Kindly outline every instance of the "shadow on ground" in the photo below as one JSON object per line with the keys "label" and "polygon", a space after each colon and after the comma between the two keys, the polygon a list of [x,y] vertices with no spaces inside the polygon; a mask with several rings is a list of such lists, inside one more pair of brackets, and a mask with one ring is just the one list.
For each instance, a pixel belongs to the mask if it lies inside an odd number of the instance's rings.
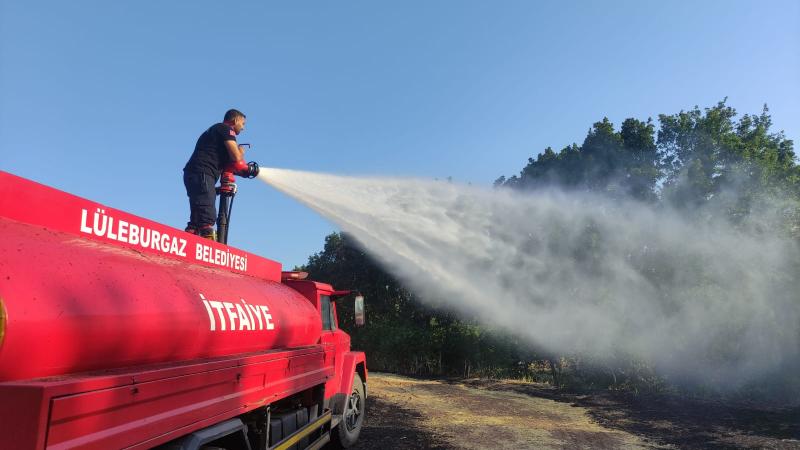
{"label": "shadow on ground", "polygon": [[367,406],[367,413],[366,420],[357,444],[350,448],[361,450],[381,448],[386,450],[393,449],[425,449],[448,450],[455,449],[441,439],[425,429],[421,428],[420,423],[422,419],[420,413],[387,403],[377,396],[370,396]]}
{"label": "shadow on ground", "polygon": [[601,425],[645,437],[650,442],[682,448],[697,449],[765,448],[800,448],[800,407],[781,409],[756,408],[668,396],[635,397],[630,395],[610,392],[600,392],[587,395],[562,392],[545,386],[485,380],[449,381],[463,384],[473,388],[512,392],[555,400],[587,408],[591,416]]}

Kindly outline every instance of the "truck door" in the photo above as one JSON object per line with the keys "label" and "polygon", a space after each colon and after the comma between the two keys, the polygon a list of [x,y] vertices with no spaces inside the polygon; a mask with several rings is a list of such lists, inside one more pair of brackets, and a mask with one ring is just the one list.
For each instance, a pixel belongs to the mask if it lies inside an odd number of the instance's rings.
{"label": "truck door", "polygon": [[332,346],[334,353],[334,362],[337,379],[342,373],[342,356],[344,352],[349,351],[350,343],[350,339],[348,334],[339,329],[335,312],[335,305],[331,298],[330,293],[324,292],[319,295],[322,324],[321,343]]}

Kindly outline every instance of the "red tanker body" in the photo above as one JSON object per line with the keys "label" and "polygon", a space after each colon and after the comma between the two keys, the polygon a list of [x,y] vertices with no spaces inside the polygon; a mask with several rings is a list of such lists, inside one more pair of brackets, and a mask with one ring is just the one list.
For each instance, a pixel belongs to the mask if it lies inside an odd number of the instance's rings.
{"label": "red tanker body", "polygon": [[317,448],[332,438],[343,447],[354,443],[363,422],[367,372],[363,353],[350,351],[350,337],[337,327],[335,300],[347,294],[322,283],[300,280],[296,273],[282,273],[278,263],[0,172],[0,327],[0,449],[123,448],[165,448],[187,450],[210,444],[222,448]]}
{"label": "red tanker body", "polygon": [[290,348],[317,344],[321,331],[321,317],[312,304],[296,291],[280,283],[171,260],[160,256],[143,255],[134,251],[86,241],[62,232],[47,232],[29,225],[4,221],[0,225],[0,271],[4,276],[2,300],[7,317],[4,340],[0,352],[0,381],[5,381],[143,364],[245,353],[270,348]]}

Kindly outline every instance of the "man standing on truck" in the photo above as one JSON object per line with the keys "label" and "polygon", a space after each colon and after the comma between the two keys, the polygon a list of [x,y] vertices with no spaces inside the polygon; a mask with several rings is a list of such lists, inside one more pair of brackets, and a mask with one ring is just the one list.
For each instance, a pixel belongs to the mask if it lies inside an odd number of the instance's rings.
{"label": "man standing on truck", "polygon": [[190,218],[185,231],[215,240],[216,236],[214,226],[216,219],[216,194],[215,185],[225,167],[232,166],[235,171],[247,170],[247,164],[244,160],[244,147],[237,144],[236,136],[245,128],[246,116],[241,112],[235,109],[231,109],[226,112],[222,123],[218,123],[213,125],[200,135],[190,158],[183,169],[184,173],[183,178],[190,204]]}

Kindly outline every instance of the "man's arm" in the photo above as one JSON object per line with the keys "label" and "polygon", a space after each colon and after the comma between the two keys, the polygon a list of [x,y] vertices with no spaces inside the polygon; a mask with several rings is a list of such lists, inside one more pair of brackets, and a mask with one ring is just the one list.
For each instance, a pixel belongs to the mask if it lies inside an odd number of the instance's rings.
{"label": "man's arm", "polygon": [[243,146],[239,146],[235,140],[226,140],[225,143],[227,149],[232,163],[236,163],[238,161],[244,161],[244,156],[245,149]]}

